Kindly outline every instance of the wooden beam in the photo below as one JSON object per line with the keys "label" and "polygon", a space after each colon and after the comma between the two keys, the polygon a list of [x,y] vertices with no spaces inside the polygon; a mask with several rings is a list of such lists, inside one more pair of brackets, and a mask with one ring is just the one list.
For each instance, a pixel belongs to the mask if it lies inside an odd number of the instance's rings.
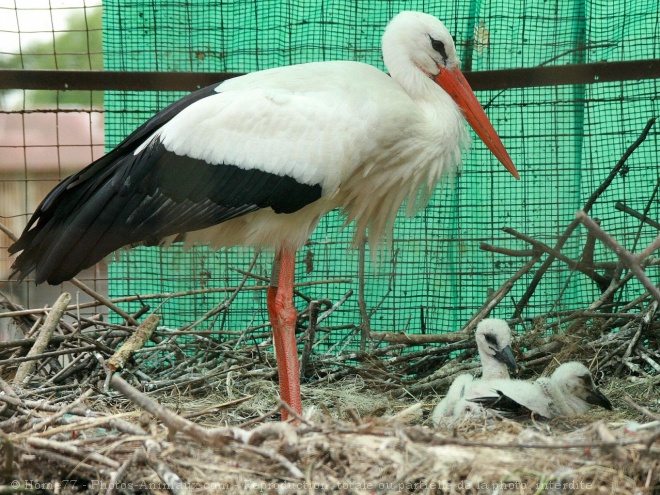
{"label": "wooden beam", "polygon": [[[0,71],[0,89],[51,90],[75,90],[96,91],[109,90],[132,91],[190,91],[240,75],[235,73],[167,72],[158,72],[80,71],[5,69]],[[604,62],[574,65],[547,66],[531,68],[470,72],[464,73],[474,91],[533,87],[583,84],[660,78],[660,59],[619,62]]]}

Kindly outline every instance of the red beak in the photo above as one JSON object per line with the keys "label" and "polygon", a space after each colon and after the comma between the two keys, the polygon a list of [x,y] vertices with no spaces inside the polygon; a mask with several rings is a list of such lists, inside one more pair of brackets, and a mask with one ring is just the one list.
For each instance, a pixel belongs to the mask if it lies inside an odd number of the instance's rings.
{"label": "red beak", "polygon": [[520,178],[518,173],[509,155],[468,83],[461,71],[457,68],[450,70],[442,68],[434,78],[435,82],[443,88],[454,100],[462,110],[469,124],[494,155],[516,179]]}

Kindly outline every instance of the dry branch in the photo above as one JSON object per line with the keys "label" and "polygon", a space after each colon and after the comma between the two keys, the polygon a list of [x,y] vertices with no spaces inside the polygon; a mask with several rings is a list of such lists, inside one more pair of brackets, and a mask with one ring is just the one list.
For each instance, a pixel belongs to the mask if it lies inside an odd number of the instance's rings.
{"label": "dry branch", "polygon": [[[167,293],[155,293],[114,298],[107,300],[113,305],[128,302],[132,302],[142,300],[173,298],[212,293],[223,293],[236,291],[237,287],[224,287],[220,288],[214,288],[200,289]],[[0,313],[0,318],[14,318],[24,316],[33,316],[39,314],[48,312],[48,308],[34,308],[32,309],[14,309],[11,311]],[[301,282],[294,283],[294,287],[298,288],[339,283],[349,284],[352,283],[352,279],[344,279],[340,278]],[[101,306],[105,304],[100,301],[96,300],[90,302],[72,305],[69,305],[66,310],[71,311]],[[269,285],[257,285],[257,286],[242,287],[242,291],[264,291],[268,289]],[[0,305],[3,305],[3,299],[0,299]],[[1,291],[0,293],[0,298],[4,297]]]}
{"label": "dry branch", "polygon": [[660,302],[660,291],[656,285],[651,282],[644,272],[637,258],[617,242],[608,234],[592,219],[583,211],[576,212],[576,219],[582,223],[600,240],[619,257],[619,258],[634,274],[638,279],[657,301]]}
{"label": "dry branch", "polygon": [[377,342],[385,342],[393,344],[422,345],[432,343],[452,343],[461,341],[469,338],[469,334],[461,332],[438,334],[411,334],[388,332],[371,332],[371,338]]}
{"label": "dry branch", "polygon": [[[610,279],[599,274],[594,270],[593,265],[585,262],[580,262],[572,260],[558,251],[545,244],[515,230],[506,227],[501,230],[532,245],[538,250],[549,254],[567,264],[570,269],[579,271],[589,277],[601,287],[605,287],[610,283]],[[590,242],[586,242],[585,249],[588,253]]]}
{"label": "dry branch", "polygon": [[[65,292],[60,295],[50,311],[45,321],[33,346],[28,353],[28,357],[33,357],[42,353],[48,345],[53,334],[63,315],[65,309],[71,299],[71,295]],[[14,385],[21,386],[33,369],[36,364],[34,360],[27,360],[19,366],[14,379]]]}
{"label": "dry branch", "polygon": [[135,332],[106,362],[106,366],[113,372],[123,368],[126,363],[135,352],[143,347],[149,339],[156,328],[160,320],[160,316],[156,314],[152,314],[143,321],[138,327]]}
{"label": "dry branch", "polygon": [[358,276],[358,305],[361,319],[360,330],[360,350],[365,351],[367,347],[367,342],[372,338],[371,334],[370,315],[367,309],[365,298],[365,281],[366,249],[367,237],[364,235],[359,245]]}
{"label": "dry branch", "polygon": [[516,281],[520,279],[524,275],[540,260],[541,253],[534,252],[531,259],[496,291],[492,295],[468,322],[461,331],[468,332],[472,331],[481,320],[487,317],[494,308],[500,303],[513,287]]}
{"label": "dry branch", "polygon": [[113,303],[110,300],[82,282],[74,277],[69,281],[74,285],[98,301],[103,305],[110,309],[119,315],[130,324],[137,326],[138,324],[134,317],[130,315]]}
{"label": "dry branch", "polygon": [[83,451],[75,446],[68,443],[44,439],[35,436],[27,438],[27,443],[32,446],[42,448],[71,456],[83,460],[87,462],[91,461],[116,469],[120,467],[119,463],[115,461],[97,453]]}
{"label": "dry branch", "polygon": [[154,400],[141,393],[117,375],[113,375],[111,381],[111,385],[123,395],[130,400],[155,416],[160,420],[170,429],[171,433],[179,432],[187,435],[205,445],[217,446],[226,444],[229,441],[247,441],[246,431],[235,428],[219,428],[211,430],[201,427],[170,411]]}
{"label": "dry branch", "polygon": [[[606,190],[610,186],[614,179],[619,173],[632,153],[643,143],[656,120],[655,116],[649,120],[637,140],[626,150],[621,158],[613,168],[608,176],[588,199],[583,208],[583,211],[588,214],[592,207],[598,199]],[[527,305],[543,277],[546,272],[555,260],[554,256],[550,253],[536,273],[527,290],[516,306],[516,310],[512,319],[520,318],[524,309]],[[560,252],[564,245],[578,225],[578,220],[573,220],[559,238],[553,249],[556,252]]]}

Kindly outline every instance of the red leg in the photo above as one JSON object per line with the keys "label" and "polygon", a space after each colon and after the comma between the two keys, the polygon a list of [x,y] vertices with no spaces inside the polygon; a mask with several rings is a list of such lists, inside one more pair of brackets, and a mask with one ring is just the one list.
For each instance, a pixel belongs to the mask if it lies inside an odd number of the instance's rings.
{"label": "red leg", "polygon": [[[293,302],[293,288],[296,250],[283,249],[276,254],[274,267],[279,264],[279,277],[275,268],[271,277],[271,286],[268,291],[267,301],[269,316],[273,329],[273,335],[277,361],[281,398],[295,411],[301,415],[302,411],[298,355],[295,333],[296,318],[297,314]],[[282,419],[287,420],[288,412],[282,411]]]}

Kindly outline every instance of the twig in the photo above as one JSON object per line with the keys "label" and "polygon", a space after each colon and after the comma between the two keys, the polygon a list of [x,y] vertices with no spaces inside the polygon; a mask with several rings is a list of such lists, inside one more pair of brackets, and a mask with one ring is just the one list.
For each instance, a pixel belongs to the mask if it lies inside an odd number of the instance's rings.
{"label": "twig", "polygon": [[117,469],[121,466],[118,462],[95,452],[84,452],[74,446],[64,442],[62,442],[40,438],[36,436],[27,437],[27,443],[32,446],[38,448],[42,448],[51,450],[82,459],[86,461],[90,460],[109,467],[113,469]]}
{"label": "twig", "polygon": [[319,315],[317,320],[317,324],[320,323],[327,318],[342,305],[346,302],[348,298],[350,298],[353,293],[353,289],[349,289],[332,307]]}
{"label": "twig", "polygon": [[439,334],[410,334],[390,332],[371,332],[371,337],[375,340],[395,344],[422,345],[432,343],[452,343],[471,338],[468,333],[462,332],[458,332]]}
{"label": "twig", "polygon": [[14,435],[16,440],[32,437],[52,437],[60,433],[76,431],[78,432],[83,430],[101,427],[109,425],[114,425],[117,420],[121,418],[138,416],[140,413],[138,410],[133,412],[119,413],[112,416],[84,417],[71,423],[62,424],[56,427],[52,427],[44,431],[38,432],[33,432],[30,430]]}
{"label": "twig", "polygon": [[[591,269],[592,273],[595,268],[595,260],[594,256],[596,243],[596,237],[589,231],[584,245],[581,256],[582,263]],[[611,282],[611,277],[609,277],[608,283]]]}
{"label": "twig", "polygon": [[106,495],[114,495],[117,489],[121,487],[121,481],[128,470],[132,466],[136,459],[138,450],[121,465],[119,469],[112,473],[109,481],[107,490],[106,491]]}
{"label": "twig", "polygon": [[[536,248],[551,255],[555,258],[567,264],[570,269],[579,271],[590,278],[600,287],[609,285],[610,279],[601,275],[594,271],[593,266],[578,262],[571,259],[542,242],[534,239],[511,228],[506,227],[501,230],[532,245]],[[589,243],[587,241],[586,250]]]}
{"label": "twig", "polygon": [[279,403],[276,407],[265,413],[257,417],[244,422],[238,425],[239,428],[246,428],[254,424],[262,422],[267,419],[281,413],[281,407]]}
{"label": "twig", "polygon": [[[57,325],[62,317],[65,308],[71,299],[71,295],[65,292],[60,295],[50,311],[33,346],[28,353],[27,357],[33,357],[41,354],[48,345]],[[14,385],[21,386],[35,367],[36,362],[33,360],[27,360],[19,366],[13,381]]]}
{"label": "twig", "polygon": [[[28,451],[39,459],[44,459],[46,465],[60,465],[69,466],[72,468],[72,472],[82,472],[87,474],[92,479],[96,479],[100,476],[107,476],[107,470],[97,466],[93,466],[83,461],[77,459],[73,459],[66,455],[56,453],[49,450],[39,449],[35,449],[32,446]],[[30,490],[29,493],[34,493],[34,490]],[[15,493],[13,489],[11,493]]]}
{"label": "twig", "polygon": [[27,356],[19,358],[13,358],[0,361],[0,365],[5,366],[20,363],[31,362],[35,362],[41,359],[70,354],[73,354],[92,351],[97,349],[96,346],[82,346],[84,347],[73,348],[56,351],[42,353],[31,356]]}
{"label": "twig", "polygon": [[636,257],[617,242],[608,234],[592,219],[582,210],[576,213],[576,219],[586,226],[595,236],[617,255],[622,262],[630,269],[649,292],[653,296],[656,301],[660,302],[660,291],[656,285],[651,282],[642,269]]}
{"label": "twig", "polygon": [[160,459],[161,447],[159,443],[150,439],[145,441],[146,460],[166,486],[170,487],[170,491],[175,495],[188,495],[190,492],[186,483],[163,462]]}
{"label": "twig", "polygon": [[248,433],[237,428],[217,428],[210,430],[195,424],[170,411],[142,393],[130,385],[115,373],[111,379],[111,385],[123,395],[134,403],[152,414],[162,421],[171,431],[184,433],[205,445],[216,446],[223,445],[230,441],[247,441]]}
{"label": "twig", "polygon": [[182,418],[189,419],[207,414],[213,412],[228,408],[233,407],[249,400],[255,397],[255,395],[250,395],[219,404],[213,405],[205,408],[201,410],[188,413],[182,415]]}
{"label": "twig", "polygon": [[637,255],[637,259],[641,261],[640,262],[652,254],[658,249],[660,248],[660,236],[657,236],[652,242]]}
{"label": "twig", "polygon": [[294,478],[304,479],[305,477],[301,470],[285,457],[269,447],[257,447],[250,445],[240,445],[239,448],[256,453],[264,457],[269,458],[277,462],[287,469]]}
{"label": "twig", "polygon": [[30,429],[34,432],[44,428],[66,414],[68,414],[88,398],[89,398],[94,391],[93,389],[88,389],[77,399],[71,403],[60,409],[54,414],[42,421],[37,423],[33,424]]}
{"label": "twig", "polygon": [[508,256],[513,257],[528,257],[536,255],[537,253],[534,249],[522,250],[517,250],[495,246],[484,242],[480,242],[479,249],[487,252],[491,252]]}
{"label": "twig", "polygon": [[283,448],[277,449],[281,451],[284,450],[289,457],[295,456],[299,439],[295,428],[290,422],[271,422],[261,424],[252,430],[249,440],[250,445],[258,446],[270,439],[277,439],[284,443]]}
{"label": "twig", "polygon": [[116,305],[111,302],[110,300],[82,282],[78,279],[74,277],[70,281],[73,285],[77,287],[113,311],[118,314],[123,318],[130,324],[138,326],[138,322],[129,314],[124,311]]}
{"label": "twig", "polygon": [[[213,288],[174,292],[172,293],[157,293],[142,295],[127,296],[118,298],[108,299],[113,304],[143,300],[182,297],[201,294],[225,292],[233,292],[238,288],[234,287],[225,287],[221,288]],[[0,318],[16,317],[23,316],[31,316],[42,313],[47,313],[49,309],[41,308],[23,309],[0,313]],[[296,288],[330,284],[335,283],[352,283],[352,279],[343,279],[334,279],[300,282],[293,284]],[[84,309],[105,305],[100,301],[97,300],[89,302],[75,305],[70,305],[65,309],[68,311],[74,311],[78,309]],[[269,286],[265,285],[243,287],[242,291],[262,291],[267,290]],[[2,294],[0,291],[0,298]]]}
{"label": "twig", "polygon": [[[636,332],[633,337],[630,341],[624,354],[622,360],[626,360],[630,357],[638,343],[642,333],[648,329],[658,307],[658,304],[655,300],[649,307],[645,309],[642,316],[642,320],[639,324]],[[621,368],[617,369],[617,374]]]}
{"label": "twig", "polygon": [[[40,385],[40,388],[56,383],[60,380],[62,380],[74,373],[79,369],[79,362],[86,359],[90,359],[90,356],[85,354],[81,353],[72,360],[64,367],[58,372],[49,378],[44,383]],[[83,367],[86,367],[86,363],[83,363]]]}
{"label": "twig", "polygon": [[11,229],[0,222],[0,231],[1,231],[7,235],[12,242],[16,242],[18,239]]}
{"label": "twig", "polygon": [[[651,358],[650,354],[643,349],[639,348],[634,352],[650,365],[655,371],[655,372],[660,374],[660,365],[655,361]],[[640,346],[638,347],[642,347],[644,346]]]}
{"label": "twig", "polygon": [[625,396],[624,401],[631,407],[639,412],[643,415],[651,419],[656,421],[660,421],[660,415],[651,411],[644,407],[638,404],[629,396]]}
{"label": "twig", "polygon": [[[0,308],[4,307],[10,311],[6,312],[0,312],[0,318],[7,314],[14,314],[23,310],[21,306],[13,302],[0,290]],[[31,315],[21,315],[13,316],[16,323],[23,333],[27,334],[33,322],[37,321],[38,319],[35,315],[29,314]]]}
{"label": "twig", "polygon": [[633,362],[629,359],[625,359],[617,357],[616,360],[620,361],[621,363],[630,369],[633,373],[638,374],[644,377],[649,378],[651,377],[646,373],[644,371],[639,365]]}
{"label": "twig", "polygon": [[[657,119],[652,117],[647,123],[644,129],[639,137],[626,151],[605,180],[589,198],[585,204],[583,211],[588,214],[592,206],[597,200],[606,190],[623,167],[626,161],[635,150],[646,138],[651,128]],[[554,255],[549,255],[534,276],[525,293],[516,306],[516,309],[512,318],[515,319],[520,317],[522,312],[529,302],[543,276],[555,259]],[[554,247],[554,251],[560,252],[570,236],[579,224],[577,220],[573,220],[558,240]]]}
{"label": "twig", "polygon": [[[303,336],[303,350],[301,354],[300,365],[300,374],[301,378],[307,377],[308,373],[309,362],[313,346],[315,339],[319,308],[321,301],[313,300],[309,304],[309,318],[308,326]],[[330,303],[330,300],[324,300],[324,302]]]}
{"label": "twig", "polygon": [[281,399],[278,400],[278,401],[280,408],[285,410],[289,413],[289,417],[291,417],[298,422],[310,425],[310,423],[296,412],[296,411],[292,409],[290,405]]}
{"label": "twig", "polygon": [[631,155],[643,142],[646,138],[651,128],[657,120],[656,117],[652,117],[647,123],[641,134],[635,142],[629,146],[603,183],[599,187],[590,197],[586,203],[583,209],[587,214],[593,205],[602,194],[608,188],[627,160]]}
{"label": "twig", "polygon": [[[554,261],[555,257],[550,253],[535,274],[525,293],[516,305],[516,308],[512,316],[512,319],[521,318],[522,312],[529,302],[538,285],[546,272]],[[554,251],[559,252],[567,241],[572,233],[579,224],[578,220],[573,220],[560,237],[554,247]]]}
{"label": "twig", "polygon": [[[233,268],[234,271],[248,277],[264,282],[270,282],[270,278],[262,276],[256,274],[249,271],[243,270],[237,268]],[[299,284],[294,284],[294,289],[293,293],[297,296],[302,298],[309,302],[310,298],[296,289],[296,288],[300,286]],[[264,286],[264,289],[268,289],[271,285],[266,285],[268,286]],[[271,273],[271,278],[275,278],[272,276],[275,275]]]}
{"label": "twig", "polygon": [[122,346],[110,358],[106,360],[106,366],[113,372],[123,368],[130,357],[138,350],[142,348],[149,339],[156,328],[160,320],[160,315],[153,314],[148,317],[139,325],[134,334],[130,336]]}
{"label": "twig", "polygon": [[228,309],[232,303],[244,286],[250,276],[252,276],[252,272],[259,256],[259,251],[257,250],[254,254],[251,262],[241,281],[236,288],[227,299],[219,303],[213,308],[201,317],[192,323],[182,328],[182,330],[189,330],[218,313]]}
{"label": "twig", "polygon": [[487,316],[511,290],[517,280],[518,280],[524,275],[539,261],[542,254],[537,252],[529,261],[508,280],[499,288],[473,316],[468,322],[462,330],[466,332],[472,331],[478,322]]}
{"label": "twig", "polygon": [[644,214],[637,211],[627,206],[621,201],[617,201],[614,208],[630,215],[635,218],[639,219],[640,221],[660,230],[660,223],[657,222],[649,218]]}
{"label": "twig", "polygon": [[[6,402],[16,407],[20,407],[26,409],[56,413],[62,410],[62,406],[48,403],[43,401],[38,401],[26,399],[21,399],[16,396],[4,395],[0,394],[0,401]],[[71,408],[67,407],[67,414],[82,416],[87,417],[91,412],[85,409]]]}

